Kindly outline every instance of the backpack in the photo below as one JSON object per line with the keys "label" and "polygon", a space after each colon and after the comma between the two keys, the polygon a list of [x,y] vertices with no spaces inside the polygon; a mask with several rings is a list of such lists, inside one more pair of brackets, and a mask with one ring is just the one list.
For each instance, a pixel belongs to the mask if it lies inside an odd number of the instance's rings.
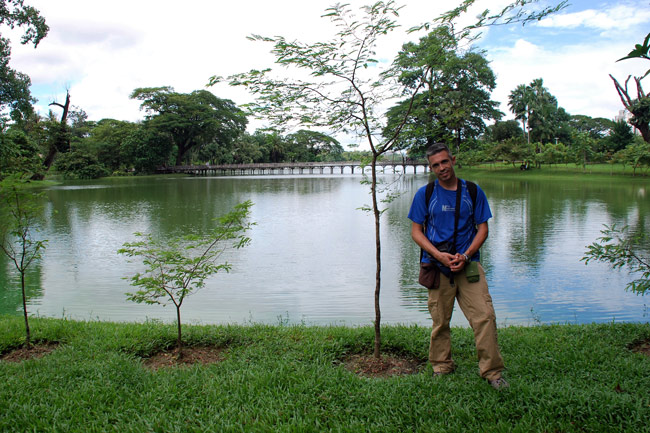
{"label": "backpack", "polygon": [[[425,219],[425,223],[428,218],[428,214],[429,204],[431,198],[435,187],[435,180],[428,183],[426,187],[425,196],[425,200],[427,212],[427,214]],[[471,181],[465,180],[468,191],[472,200],[473,207],[475,207],[477,194],[477,185]]]}

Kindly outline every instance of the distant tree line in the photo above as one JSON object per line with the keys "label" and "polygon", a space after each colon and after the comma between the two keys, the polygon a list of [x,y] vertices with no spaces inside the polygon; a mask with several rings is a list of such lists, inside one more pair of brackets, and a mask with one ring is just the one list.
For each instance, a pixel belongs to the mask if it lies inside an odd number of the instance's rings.
{"label": "distant tree line", "polygon": [[[47,116],[34,113],[29,77],[9,67],[10,47],[8,39],[0,38],[0,178],[13,173],[22,173],[41,180],[52,168],[65,177],[85,179],[116,175],[153,173],[160,166],[199,164],[229,164],[363,159],[367,153],[347,150],[322,127],[319,131],[303,129],[288,133],[278,130],[247,131],[249,115],[233,101],[220,98],[206,89],[181,94],[170,87],[136,88],[129,97],[140,102],[145,115],[143,121],[131,122],[113,119],[90,120],[82,108],[71,105],[71,95],[67,92],[65,102],[52,102]],[[423,158],[425,150],[433,142],[444,142],[454,149],[463,165],[497,161],[534,167],[550,164],[620,162],[645,173],[650,165],[650,136],[641,137],[633,133],[632,124],[643,133],[650,123],[650,98],[642,91],[641,78],[635,76],[636,98],[614,79],[619,96],[631,113],[630,122],[568,114],[544,85],[542,77],[518,86],[509,94],[508,106],[515,120],[501,120],[504,116],[491,96],[497,81],[483,50],[462,47],[449,26],[439,26],[418,41],[404,44],[393,63],[399,71],[399,82],[406,88],[425,85],[414,99],[407,98],[387,110],[384,137],[398,136],[394,150],[411,159]],[[22,42],[37,45],[49,30],[36,10],[20,3],[18,11],[0,10],[6,23],[27,29]]]}

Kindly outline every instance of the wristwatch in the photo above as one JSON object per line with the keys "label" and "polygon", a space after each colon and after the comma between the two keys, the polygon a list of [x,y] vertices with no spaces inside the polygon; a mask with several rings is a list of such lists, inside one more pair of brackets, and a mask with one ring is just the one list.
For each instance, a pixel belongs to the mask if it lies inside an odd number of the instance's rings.
{"label": "wristwatch", "polygon": [[465,254],[461,254],[464,258],[465,262],[469,262],[470,261],[470,257],[469,256]]}

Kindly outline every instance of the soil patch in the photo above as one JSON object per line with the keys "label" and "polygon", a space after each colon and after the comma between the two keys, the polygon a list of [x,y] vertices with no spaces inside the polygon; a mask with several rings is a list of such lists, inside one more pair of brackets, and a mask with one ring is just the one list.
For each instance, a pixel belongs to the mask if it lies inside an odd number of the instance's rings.
{"label": "soil patch", "polygon": [[630,348],[633,352],[638,352],[650,357],[650,338],[646,338],[648,339],[642,340],[631,345]]}
{"label": "soil patch", "polygon": [[30,359],[38,359],[52,352],[59,346],[59,342],[40,342],[42,343],[35,344],[28,347],[23,346],[12,350],[0,356],[0,360],[8,362],[21,362]]}
{"label": "soil patch", "polygon": [[189,346],[182,349],[182,357],[179,358],[177,349],[170,351],[165,351],[159,352],[144,360],[145,367],[155,370],[161,368],[185,366],[190,366],[196,364],[205,364],[203,365],[218,363],[224,359],[224,353],[225,349],[221,347],[211,346]]}
{"label": "soil patch", "polygon": [[415,374],[421,372],[425,367],[426,363],[415,359],[385,354],[378,359],[370,354],[357,354],[349,357],[343,361],[345,368],[363,377],[382,378],[403,375]]}

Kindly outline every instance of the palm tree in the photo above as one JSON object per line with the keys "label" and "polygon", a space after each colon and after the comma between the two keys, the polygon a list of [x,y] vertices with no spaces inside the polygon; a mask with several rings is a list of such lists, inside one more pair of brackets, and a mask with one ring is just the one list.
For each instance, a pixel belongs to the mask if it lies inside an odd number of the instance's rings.
{"label": "palm tree", "polygon": [[528,122],[532,110],[531,109],[532,94],[530,86],[526,86],[525,84],[520,84],[510,93],[508,105],[511,111],[515,115],[515,119],[521,120],[523,129],[527,137],[527,142],[530,143],[530,131],[528,127]]}

